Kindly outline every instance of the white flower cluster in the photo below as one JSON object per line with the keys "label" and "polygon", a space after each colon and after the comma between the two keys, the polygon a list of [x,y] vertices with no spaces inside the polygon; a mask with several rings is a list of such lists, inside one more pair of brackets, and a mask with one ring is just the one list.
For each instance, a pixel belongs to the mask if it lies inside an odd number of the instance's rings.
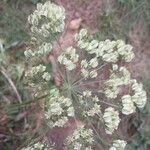
{"label": "white flower cluster", "polygon": [[86,78],[90,77],[91,78],[95,78],[98,74],[96,70],[92,70],[95,69],[98,65],[98,61],[96,57],[94,58],[92,58],[88,63],[87,60],[82,60],[81,63],[81,75]]}
{"label": "white flower cluster", "polygon": [[138,108],[143,108],[145,106],[147,99],[146,93],[143,88],[143,85],[142,84],[138,84],[136,80],[135,79],[131,81],[132,83],[131,90],[132,88],[133,93],[132,97],[131,95],[124,95],[122,98],[122,104],[123,106],[122,113],[128,115],[134,113],[136,108],[134,104],[135,103]]}
{"label": "white flower cluster", "polygon": [[119,91],[118,86],[125,85],[127,85],[131,83],[131,79],[130,75],[131,76],[129,71],[126,69],[128,68],[122,67],[119,68],[117,65],[113,65],[113,70],[111,70],[111,74],[108,80],[106,80],[105,85],[105,92],[104,90],[106,97],[111,98],[116,98],[119,93]]}
{"label": "white flower cluster", "polygon": [[121,40],[117,40],[116,42],[118,54],[122,57],[123,57],[123,59],[127,62],[131,62],[135,56],[132,50],[133,48],[131,45],[127,44],[125,44],[125,42]]}
{"label": "white flower cluster", "polygon": [[65,11],[64,8],[54,4],[49,1],[47,1],[47,2],[43,4],[39,3],[37,5],[37,9],[28,17],[28,21],[31,25],[31,31],[36,34],[41,35],[47,38],[52,33],[62,32],[64,28]]}
{"label": "white flower cluster", "polygon": [[83,92],[83,96],[87,98],[88,98],[92,96],[92,92],[88,90],[84,91]]}
{"label": "white flower cluster", "polygon": [[48,147],[48,145],[44,143],[40,142],[38,142],[34,144],[25,148],[20,149],[23,150],[52,150],[52,148]]}
{"label": "white flower cluster", "polygon": [[83,113],[85,117],[95,117],[93,116],[97,115],[101,114],[101,106],[100,106],[98,97],[96,96],[93,97],[91,91],[85,90],[87,91],[83,91],[83,94],[79,96],[79,99],[81,100],[79,100]]}
{"label": "white flower cluster", "polygon": [[47,89],[46,89],[49,82],[51,78],[51,77],[50,73],[46,71],[46,66],[45,66],[41,64],[37,66],[35,66],[30,68],[30,70],[26,71],[25,76],[25,84],[26,82],[31,89],[32,87],[33,92],[32,90],[32,96],[35,98],[40,97],[44,95],[47,95],[48,92]]}
{"label": "white flower cluster", "polygon": [[105,93],[106,97],[111,98],[116,98],[119,93],[119,89],[118,87],[122,85],[128,85],[132,91],[133,92],[133,96],[132,93],[122,96],[122,104],[123,106],[122,113],[128,115],[135,112],[136,108],[134,104],[134,103],[136,104],[138,108],[143,108],[145,106],[147,99],[146,93],[143,88],[143,86],[142,84],[138,84],[136,80],[131,79],[131,75],[129,71],[124,67],[120,67],[120,69],[117,65],[113,65],[112,67],[111,74],[109,78],[105,83]]}
{"label": "white flower cluster", "polygon": [[87,111],[87,115],[91,117],[93,117],[97,114],[100,114],[101,112],[101,108],[99,104],[95,103],[92,108],[89,108],[91,109]]}
{"label": "white flower cluster", "polygon": [[72,105],[72,101],[68,98],[64,98],[66,97],[60,95],[59,91],[55,89],[54,89],[50,91],[50,95],[49,100],[48,100],[46,105],[47,109],[45,112],[45,117],[48,122],[48,124],[51,128],[56,127],[63,127],[67,122],[69,118],[70,117],[74,117],[74,109]]}
{"label": "white flower cluster", "polygon": [[[105,102],[101,100],[97,97],[102,95],[95,96],[93,95],[99,94],[98,91],[91,90],[94,92],[88,90],[82,91],[80,84],[86,82],[88,78],[94,78],[98,76],[99,58],[107,64],[114,63],[119,63],[117,64],[113,64],[110,73],[109,79],[104,82],[104,90],[103,88],[105,94],[108,99],[113,99],[117,98],[120,91],[122,87],[131,87],[129,93],[121,97],[123,107],[122,108],[122,113],[128,115],[135,112],[136,106],[139,108],[144,108],[146,101],[146,93],[143,89],[142,84],[137,83],[137,81],[131,79],[130,73],[126,67],[118,67],[120,60],[124,60],[126,62],[130,62],[134,58],[134,54],[132,50],[132,46],[124,43],[122,40],[112,41],[109,40],[101,41],[94,40],[92,36],[89,36],[87,29],[81,29],[79,33],[75,37],[79,50],[83,49],[88,52],[91,56],[85,59],[80,59],[77,53],[76,45],[68,47],[58,58],[59,63],[65,66],[65,68],[71,71],[79,66],[82,78],[78,80],[75,79],[73,82],[65,81],[69,83],[63,83],[64,86],[57,89],[50,90],[45,86],[40,85],[37,79],[42,78],[42,82],[44,79],[44,84],[46,85],[51,78],[50,74],[46,70],[46,66],[41,64],[37,66],[32,67],[28,72],[27,70],[26,76],[32,78],[37,83],[36,85],[40,87],[36,92],[42,91],[40,92],[46,91],[46,95],[49,95],[45,99],[45,111],[44,116],[48,124],[51,129],[55,127],[64,127],[70,118],[75,117],[78,117],[78,114],[83,117],[83,121],[87,122],[89,118],[92,119],[97,115],[99,118],[102,115],[106,127],[106,133],[111,134],[117,129],[120,122],[119,112],[112,107],[107,107],[105,110],[103,116],[101,110],[101,102]],[[57,33],[61,32],[64,28],[64,24],[65,14],[64,8],[56,5],[50,2],[46,2],[45,4],[38,4],[36,10],[29,16],[28,20],[31,25],[31,30],[33,35],[31,43],[32,47],[38,47],[38,50],[34,50],[28,49],[25,52],[25,56],[28,58],[36,57],[40,57],[46,54],[52,50],[52,45],[50,41],[53,37]],[[87,150],[91,150],[94,139],[93,131],[84,127],[85,126],[80,126],[67,138],[66,145],[67,149],[81,150],[83,149]],[[122,140],[115,140],[110,150],[122,150],[125,148],[126,142]],[[66,88],[63,87],[68,85],[71,94],[71,98],[77,98],[76,104],[73,107],[72,99],[66,97]],[[38,142],[33,149],[37,149],[36,146],[42,149],[43,148]],[[79,110],[75,116],[75,110]],[[72,88],[74,90],[70,90]]]}
{"label": "white flower cluster", "polygon": [[136,110],[136,106],[135,108],[134,104],[132,100],[132,97],[129,95],[124,95],[122,98],[122,106],[123,104],[122,112],[123,114],[128,115],[134,113]]}
{"label": "white flower cluster", "polygon": [[[28,18],[28,20],[31,26],[31,32],[32,30],[30,46],[33,49],[27,48],[27,49],[24,53],[26,57],[31,59],[34,58],[31,62],[36,64],[37,66],[34,65],[34,67],[28,69],[30,70],[26,72],[27,81],[28,80],[29,80],[28,84],[36,91],[36,96],[41,94],[38,94],[39,92],[41,93],[46,89],[46,86],[41,86],[43,85],[47,85],[48,82],[51,78],[50,73],[46,71],[46,67],[41,64],[37,65],[40,57],[44,56],[52,50],[52,42],[56,33],[63,31],[64,27],[65,12],[64,8],[54,4],[49,1],[43,4],[39,3],[37,4],[37,8]],[[42,85],[39,84],[40,80],[41,82]],[[41,92],[40,91],[42,88]],[[43,92],[46,93],[48,92]]]}
{"label": "white flower cluster", "polygon": [[[64,27],[65,12],[64,8],[54,4],[49,1],[48,1],[44,4],[38,3],[37,5],[37,9],[28,17],[28,21],[31,25],[32,36],[31,39],[31,45],[32,49],[37,48],[37,50],[32,50],[28,48],[24,53],[27,58],[31,58],[44,56],[52,50],[52,46],[51,41],[52,43],[52,37],[54,37],[54,33],[57,33],[63,31]],[[30,79],[36,79],[33,81],[37,81],[37,82],[41,81],[41,77],[44,81],[44,83],[45,83],[50,80],[51,77],[49,73],[47,72],[46,71],[46,67],[41,64],[40,65],[30,68],[30,72],[29,70],[26,74],[27,77],[33,77]],[[30,85],[35,86],[35,84],[31,83],[29,83]],[[49,39],[44,39],[47,38]]]}
{"label": "white flower cluster", "polygon": [[78,150],[86,149],[84,150],[89,150],[93,149],[91,147],[93,143],[94,140],[93,135],[93,131],[91,129],[87,129],[83,126],[80,127],[77,128],[77,130],[76,128],[72,135],[71,135],[67,138],[66,145],[67,143],[66,147],[69,149]]}
{"label": "white flower cluster", "polygon": [[38,57],[45,55],[51,51],[52,50],[52,46],[51,43],[44,43],[46,42],[42,43],[39,47],[38,50],[34,51],[30,50],[32,49],[27,49],[24,53],[24,54],[27,58]]}
{"label": "white flower cluster", "polygon": [[136,82],[138,81],[134,80],[133,79],[132,89],[134,93],[134,95],[132,97],[133,102],[137,105],[138,108],[143,108],[145,105],[147,101],[147,97],[146,93],[143,88],[143,86],[140,82],[140,84]]}
{"label": "white flower cluster", "polygon": [[127,62],[129,62],[134,58],[134,54],[132,50],[132,46],[128,44],[127,46],[124,42],[125,41],[120,40],[114,41],[107,40],[99,42],[100,41],[94,40],[88,36],[88,33],[86,29],[82,29],[77,35],[76,33],[75,39],[77,42],[78,47],[82,49],[85,49],[88,53],[92,54],[96,54],[97,57],[101,57],[103,61],[115,63],[121,58]]}
{"label": "white flower cluster", "polygon": [[46,81],[49,81],[51,79],[51,75],[47,72],[44,72],[43,76],[42,74],[42,78]]}
{"label": "white flower cluster", "polygon": [[108,134],[112,134],[113,133],[115,129],[117,129],[120,122],[119,114],[117,110],[116,112],[115,109],[111,107],[107,107],[109,108],[106,108],[104,113],[103,118],[105,122],[106,128],[106,133]]}
{"label": "white flower cluster", "polygon": [[84,49],[90,53],[90,52],[98,47],[98,41],[96,40],[92,40],[92,38],[93,37],[89,36],[87,29],[81,29],[80,32],[75,35],[75,39],[77,43],[77,46],[82,49]]}
{"label": "white flower cluster", "polygon": [[36,76],[40,76],[40,74],[45,81],[49,81],[51,77],[49,73],[47,72],[46,71],[46,66],[40,64],[40,65],[33,67],[32,67],[30,71],[26,72],[25,76],[31,78],[35,78]]}
{"label": "white flower cluster", "polygon": [[79,56],[80,55],[76,54],[76,49],[71,46],[72,47],[68,47],[65,51],[65,52],[61,54],[58,58],[59,63],[65,65],[65,66],[68,70],[72,70],[76,68],[76,64],[78,61]]}
{"label": "white flower cluster", "polygon": [[124,150],[126,146],[127,142],[123,140],[116,140],[114,141],[112,147],[108,150]]}

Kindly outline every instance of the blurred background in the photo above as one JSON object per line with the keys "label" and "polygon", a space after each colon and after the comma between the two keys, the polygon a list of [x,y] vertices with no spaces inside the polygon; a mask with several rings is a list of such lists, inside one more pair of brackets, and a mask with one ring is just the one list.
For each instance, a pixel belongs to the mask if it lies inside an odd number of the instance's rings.
{"label": "blurred background", "polygon": [[[98,40],[112,39],[110,40],[122,39],[133,45],[136,56],[136,59],[128,66],[133,74],[133,77],[138,79],[143,82],[145,90],[147,91],[148,101],[144,110],[140,110],[137,114],[131,117],[127,124],[127,131],[131,139],[128,145],[128,150],[150,150],[150,104],[149,100],[150,94],[150,0],[52,0],[56,3],[65,7],[67,16],[66,21],[80,17],[82,18],[81,27],[86,27],[90,29]],[[26,68],[26,64],[24,55],[24,51],[26,47],[26,43],[30,40],[30,35],[29,26],[27,22],[27,16],[35,9],[37,2],[43,2],[46,0],[0,0],[0,47],[1,51],[0,62],[0,150],[16,150],[27,141],[28,143],[29,137],[29,129],[32,124],[34,114],[31,107],[28,111],[28,101],[30,97],[29,91],[23,83],[23,78]],[[37,133],[35,133],[30,138],[37,137]],[[38,131],[39,134],[43,132],[43,128]],[[26,117],[28,117],[28,121],[27,123]]]}

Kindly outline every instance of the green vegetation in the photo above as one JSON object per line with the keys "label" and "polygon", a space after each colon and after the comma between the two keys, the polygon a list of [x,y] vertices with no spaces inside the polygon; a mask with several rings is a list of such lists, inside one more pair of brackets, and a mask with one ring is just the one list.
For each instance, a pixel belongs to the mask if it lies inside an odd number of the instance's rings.
{"label": "green vegetation", "polygon": [[[36,129],[32,132],[32,136],[30,126],[35,126],[34,122],[36,119],[34,115],[27,115],[27,110],[32,113],[34,112],[31,104],[36,105],[32,102],[40,99],[34,99],[34,100],[30,97],[31,91],[27,88],[23,81],[27,65],[25,61],[24,52],[26,44],[29,40],[29,34],[27,22],[27,17],[35,6],[35,4],[43,0],[1,0],[0,5],[0,47],[3,47],[5,51],[2,61],[0,56],[0,132],[2,136],[2,139],[0,139],[0,150],[17,150],[20,146],[27,145],[31,139],[37,139],[33,143],[40,137],[40,139],[47,130],[47,126],[45,126],[41,129]],[[120,39],[129,40],[128,36],[130,31],[142,19],[145,29],[144,29],[146,33],[150,34],[148,29],[150,28],[150,0],[116,0],[111,10],[105,9],[100,12],[97,16],[97,26],[99,31],[96,35],[98,40],[104,40],[108,38],[115,40]],[[145,108],[145,109],[140,111],[136,118],[132,120],[131,124],[137,131],[132,137],[130,142],[128,145],[128,150],[149,150],[150,144],[150,102],[149,100]],[[145,88],[148,94],[148,97],[150,97],[149,93],[150,87],[149,77],[143,79]],[[66,83],[68,87],[64,87],[70,89],[70,84]],[[37,108],[42,109],[38,104]],[[48,67],[50,65],[44,64]],[[51,70],[50,66],[48,69]]]}
{"label": "green vegetation", "polygon": [[98,28],[100,32],[98,34],[98,38],[103,40],[107,38],[112,39],[116,39],[120,38],[123,39],[128,40],[128,35],[130,30],[131,31],[133,27],[139,23],[139,21],[140,21],[144,22],[145,30],[145,32],[149,32],[150,22],[150,1],[148,0],[117,0],[113,5],[112,3],[111,9],[106,7],[105,5],[104,9],[99,14],[97,18],[98,22],[97,23]]}

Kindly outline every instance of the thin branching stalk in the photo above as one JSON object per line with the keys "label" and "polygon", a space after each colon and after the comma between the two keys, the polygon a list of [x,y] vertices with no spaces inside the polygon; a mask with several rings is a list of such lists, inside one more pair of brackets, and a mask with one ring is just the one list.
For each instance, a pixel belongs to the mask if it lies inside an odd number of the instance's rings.
{"label": "thin branching stalk", "polygon": [[22,101],[22,100],[20,95],[14,83],[10,77],[8,75],[3,67],[2,67],[0,72],[2,73],[2,74],[7,80],[15,93],[18,100],[21,105]]}

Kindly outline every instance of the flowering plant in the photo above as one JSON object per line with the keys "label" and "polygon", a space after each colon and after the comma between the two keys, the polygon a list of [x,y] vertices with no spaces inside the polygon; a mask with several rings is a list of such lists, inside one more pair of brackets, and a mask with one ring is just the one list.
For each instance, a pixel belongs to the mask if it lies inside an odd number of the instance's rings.
{"label": "flowering plant", "polygon": [[[102,142],[109,150],[123,150],[126,145],[125,139],[119,139],[111,140],[112,144],[104,141],[106,137],[115,134],[121,120],[121,115],[129,115],[136,112],[136,109],[141,109],[145,106],[147,98],[145,92],[141,83],[132,78],[130,72],[124,64],[130,62],[134,59],[133,47],[121,40],[113,41],[108,40],[102,41],[95,40],[87,29],[81,29],[75,36],[75,44],[69,47],[66,47],[58,57],[58,61],[57,65],[58,71],[61,77],[61,84],[59,87],[55,86],[49,87],[50,83],[53,83],[54,74],[48,70],[48,65],[44,65],[44,61],[43,56],[53,52],[53,42],[57,34],[63,31],[64,27],[65,12],[63,7],[58,6],[50,2],[46,2],[45,4],[38,4],[36,10],[29,16],[28,20],[31,25],[31,46],[25,51],[25,55],[30,62],[29,69],[26,73],[26,76],[29,86],[35,90],[33,97],[41,97],[43,94],[47,96],[41,99],[44,100],[44,113],[43,117],[46,121],[50,129],[57,128],[62,128],[66,126],[70,119],[79,120],[83,123],[79,126],[64,140],[64,149],[73,149],[77,150],[84,149],[89,150],[94,149],[94,147],[100,148],[98,143]],[[98,128],[99,123],[103,129],[104,126],[106,136],[103,137]]]}

